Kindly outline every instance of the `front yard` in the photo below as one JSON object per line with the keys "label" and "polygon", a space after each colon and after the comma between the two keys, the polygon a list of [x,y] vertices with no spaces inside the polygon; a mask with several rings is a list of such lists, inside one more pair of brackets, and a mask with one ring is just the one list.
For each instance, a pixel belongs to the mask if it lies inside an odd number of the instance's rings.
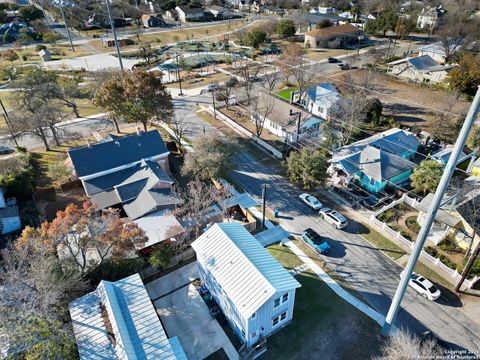
{"label": "front yard", "polygon": [[[292,323],[269,338],[267,342],[267,351],[260,359],[346,359],[351,358],[353,353],[357,359],[368,359],[378,354],[382,341],[378,324],[339,297],[315,274],[309,270],[296,276],[302,287],[297,289],[293,319]],[[285,247],[275,245],[269,247],[269,251],[284,266],[289,268],[302,261]]]}

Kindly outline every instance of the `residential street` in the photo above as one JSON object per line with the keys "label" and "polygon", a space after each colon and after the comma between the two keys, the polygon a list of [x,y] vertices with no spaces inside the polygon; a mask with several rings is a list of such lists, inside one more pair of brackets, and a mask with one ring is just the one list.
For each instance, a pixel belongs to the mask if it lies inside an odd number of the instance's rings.
{"label": "residential street", "polygon": [[[267,196],[269,209],[280,209],[280,223],[294,235],[300,234],[305,228],[310,227],[329,239],[332,248],[328,256],[323,256],[324,260],[350,283],[368,302],[375,309],[385,316],[399,280],[402,268],[361,237],[364,228],[361,224],[351,221],[349,226],[343,230],[336,230],[325,222],[315,213],[300,201],[298,196],[301,192],[270,168],[259,162],[255,156],[244,150],[240,150],[235,161],[236,168],[230,176],[258,200],[261,196],[261,189],[264,183],[268,186]],[[430,329],[446,342],[472,351],[480,352],[480,328],[457,308],[461,303],[449,303],[442,298],[436,302],[426,300],[410,288],[402,304],[403,308],[399,313],[396,324],[399,327],[406,327],[418,333]],[[175,99],[175,106],[178,116],[187,117],[192,126],[192,137],[200,136],[203,132],[203,125],[206,132],[217,131],[213,127],[194,114],[192,110],[198,102],[210,103],[210,97],[206,96],[185,97]],[[321,198],[322,202],[341,210],[334,200]],[[260,156],[264,155],[261,149],[257,151]]]}

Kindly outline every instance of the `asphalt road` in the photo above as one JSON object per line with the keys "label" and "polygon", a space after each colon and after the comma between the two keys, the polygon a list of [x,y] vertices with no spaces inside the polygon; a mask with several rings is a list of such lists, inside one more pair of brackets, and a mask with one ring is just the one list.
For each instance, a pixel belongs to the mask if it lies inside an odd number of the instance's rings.
{"label": "asphalt road", "polygon": [[[230,173],[231,177],[256,198],[260,199],[263,184],[267,184],[267,200],[269,209],[280,209],[280,222],[285,229],[296,236],[309,226],[322,235],[327,237],[332,247],[328,256],[322,256],[325,261],[351,284],[352,288],[361,294],[368,304],[384,315],[386,315],[398,283],[401,267],[365,240],[361,235],[366,230],[363,225],[351,220],[349,226],[343,230],[337,230],[327,223],[316,213],[299,200],[298,195],[302,192],[281,176],[272,168],[263,164],[248,151],[239,150],[235,163],[235,169]],[[443,298],[433,302],[425,299],[415,291],[409,288],[402,304],[402,308],[397,317],[396,326],[410,329],[419,334],[429,329],[454,348],[471,350],[480,354],[480,328],[457,308],[461,305],[460,301],[452,303]],[[175,108],[177,116],[187,118],[191,128],[190,138],[201,136],[204,132],[216,132],[217,130],[197,116],[192,110],[199,102],[211,103],[211,98],[207,95],[202,96],[175,98]],[[330,196],[319,199],[331,207],[343,211]],[[261,150],[257,150],[260,156],[265,155]]]}

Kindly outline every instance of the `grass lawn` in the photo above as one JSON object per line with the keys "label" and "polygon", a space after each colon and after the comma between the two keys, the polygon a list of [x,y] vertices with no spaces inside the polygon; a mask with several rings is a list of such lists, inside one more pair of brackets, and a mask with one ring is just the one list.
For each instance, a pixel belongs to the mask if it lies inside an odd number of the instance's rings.
{"label": "grass lawn", "polygon": [[299,266],[303,263],[289,248],[280,244],[275,244],[267,247],[270,254],[275,257],[280,264],[285,268],[289,269],[293,269]]}
{"label": "grass lawn", "polygon": [[[244,21],[232,21],[230,25],[228,24],[209,25],[200,27],[179,29],[174,29],[157,33],[144,34],[140,35],[140,43],[155,45],[165,45],[170,43],[200,39],[218,34],[222,34],[239,28],[245,25]],[[104,47],[100,39],[93,39],[88,43],[98,50],[104,52],[114,52],[114,48],[108,48]],[[122,50],[129,50],[138,48],[138,40],[136,36],[129,36],[136,44],[128,46],[122,47]],[[213,42],[217,40],[216,38],[212,38]]]}
{"label": "grass lawn", "polygon": [[286,99],[284,100],[290,101],[290,94],[298,89],[295,87],[290,87],[285,89],[284,89],[278,92],[277,91],[277,95],[281,98]]}
{"label": "grass lawn", "polygon": [[406,252],[402,249],[393,243],[387,238],[371,227],[364,223],[363,224],[370,232],[360,235],[373,245],[391,258],[395,260],[403,256]]}
{"label": "grass lawn", "polygon": [[260,358],[265,360],[290,359],[370,359],[373,355],[377,355],[381,346],[380,327],[371,319],[339,297],[322,281],[314,273],[307,271],[295,277],[303,286],[296,291],[293,322],[269,338],[267,343],[268,351]]}
{"label": "grass lawn", "polygon": [[350,53],[356,53],[355,50],[347,49],[311,49],[307,52],[306,57],[311,60],[316,61],[325,59],[329,57],[333,57]]}
{"label": "grass lawn", "polygon": [[[339,297],[314,273],[309,270],[296,276],[302,286],[296,292],[293,322],[270,337],[267,342],[267,352],[260,358],[265,360],[290,359],[350,359],[354,353],[356,359],[370,359],[373,355],[377,355],[382,341],[378,324],[370,318]],[[303,262],[287,248],[276,245],[268,247],[269,252],[287,269],[298,266]],[[294,242],[298,245],[298,241]]]}

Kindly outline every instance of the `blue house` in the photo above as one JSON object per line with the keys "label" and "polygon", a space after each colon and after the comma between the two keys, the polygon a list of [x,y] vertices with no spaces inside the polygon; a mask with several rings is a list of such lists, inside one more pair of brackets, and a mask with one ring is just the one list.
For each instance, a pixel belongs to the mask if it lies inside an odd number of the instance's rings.
{"label": "blue house", "polygon": [[407,185],[410,180],[409,178],[416,164],[411,161],[414,157],[420,143],[413,133],[403,130],[395,128],[375,135],[368,138],[343,147],[336,150],[331,161],[332,165],[329,170],[334,184],[341,184],[345,185],[353,181],[370,192],[375,193],[383,191],[388,184],[392,185],[403,186]]}

